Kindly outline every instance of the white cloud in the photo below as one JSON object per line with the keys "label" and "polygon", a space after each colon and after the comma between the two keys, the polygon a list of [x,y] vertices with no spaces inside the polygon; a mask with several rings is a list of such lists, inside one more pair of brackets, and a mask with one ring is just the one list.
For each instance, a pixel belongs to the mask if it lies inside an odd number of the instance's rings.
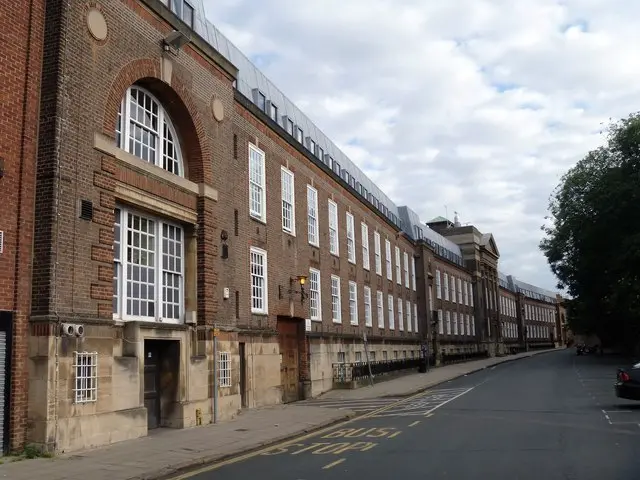
{"label": "white cloud", "polygon": [[636,110],[640,101],[640,58],[634,50],[640,39],[635,20],[640,14],[640,3],[623,0],[452,0],[445,2],[425,2],[421,0],[261,0],[259,8],[250,0],[204,1],[210,19],[249,56],[264,55],[270,58],[263,71],[399,205],[408,204],[425,220],[444,213],[444,205],[460,212],[461,219],[495,235],[501,254],[501,270],[551,290],[556,284],[538,247],[549,195],[563,172],[604,139],[599,135],[603,123]]}

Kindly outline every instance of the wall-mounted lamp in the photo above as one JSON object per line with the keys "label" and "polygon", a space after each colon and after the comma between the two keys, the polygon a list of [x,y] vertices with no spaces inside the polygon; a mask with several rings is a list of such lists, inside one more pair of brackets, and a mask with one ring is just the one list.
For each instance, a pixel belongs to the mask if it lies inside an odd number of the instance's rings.
{"label": "wall-mounted lamp", "polygon": [[165,36],[162,42],[163,44],[164,51],[171,51],[175,54],[185,45],[191,41],[190,37],[182,32],[177,30],[174,30]]}
{"label": "wall-mounted lamp", "polygon": [[[290,278],[289,289],[286,291],[290,296],[299,293],[301,297],[301,303],[303,303],[307,296],[304,287],[307,281],[307,277],[303,275],[299,275]],[[282,286],[279,286],[279,298],[282,299],[283,297],[283,290]],[[299,286],[299,290],[296,290],[297,286]]]}

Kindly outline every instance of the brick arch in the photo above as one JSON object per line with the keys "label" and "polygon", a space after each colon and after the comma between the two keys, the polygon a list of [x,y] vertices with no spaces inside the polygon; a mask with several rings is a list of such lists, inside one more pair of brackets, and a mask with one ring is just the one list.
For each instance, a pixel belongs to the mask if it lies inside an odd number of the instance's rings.
{"label": "brick arch", "polygon": [[107,97],[103,119],[103,133],[111,138],[115,138],[115,129],[118,111],[121,102],[127,89],[134,84],[142,86],[155,95],[169,114],[180,139],[183,160],[186,164],[188,178],[197,183],[212,183],[211,167],[207,167],[206,161],[210,156],[210,149],[207,142],[206,131],[193,98],[177,72],[173,70],[171,86],[161,80],[160,63],[157,59],[137,59],[124,66],[113,81]]}

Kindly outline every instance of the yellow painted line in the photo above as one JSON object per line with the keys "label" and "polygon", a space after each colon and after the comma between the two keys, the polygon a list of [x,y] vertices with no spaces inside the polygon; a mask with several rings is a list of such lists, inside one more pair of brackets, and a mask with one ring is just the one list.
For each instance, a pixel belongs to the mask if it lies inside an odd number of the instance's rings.
{"label": "yellow painted line", "polygon": [[347,459],[342,458],[342,459],[337,460],[323,467],[324,470],[329,469],[342,463]]}
{"label": "yellow painted line", "polygon": [[418,421],[416,421],[410,424],[409,427],[413,427],[419,424],[420,423],[419,419]]}
{"label": "yellow painted line", "polygon": [[[318,436],[322,435],[339,427],[361,420],[374,417],[374,416],[417,398],[430,394],[430,389],[428,389],[397,401],[393,403],[380,408],[344,421],[301,436],[272,445],[268,447],[231,458],[172,478],[170,480],[186,480],[197,475],[218,469],[222,467],[243,461],[263,454],[276,449]],[[402,432],[397,432],[386,438],[391,438],[400,434]],[[473,387],[463,392],[464,394],[473,389]],[[459,395],[450,400],[453,400],[462,395]]]}

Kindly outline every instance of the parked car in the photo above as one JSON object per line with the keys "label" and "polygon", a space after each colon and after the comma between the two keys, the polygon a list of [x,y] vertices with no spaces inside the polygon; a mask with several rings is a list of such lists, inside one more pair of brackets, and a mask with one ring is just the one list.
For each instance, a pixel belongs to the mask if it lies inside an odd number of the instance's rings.
{"label": "parked car", "polygon": [[619,398],[631,400],[640,400],[640,363],[638,363],[629,368],[618,368],[617,373],[617,380],[615,384],[615,392],[617,397]]}

